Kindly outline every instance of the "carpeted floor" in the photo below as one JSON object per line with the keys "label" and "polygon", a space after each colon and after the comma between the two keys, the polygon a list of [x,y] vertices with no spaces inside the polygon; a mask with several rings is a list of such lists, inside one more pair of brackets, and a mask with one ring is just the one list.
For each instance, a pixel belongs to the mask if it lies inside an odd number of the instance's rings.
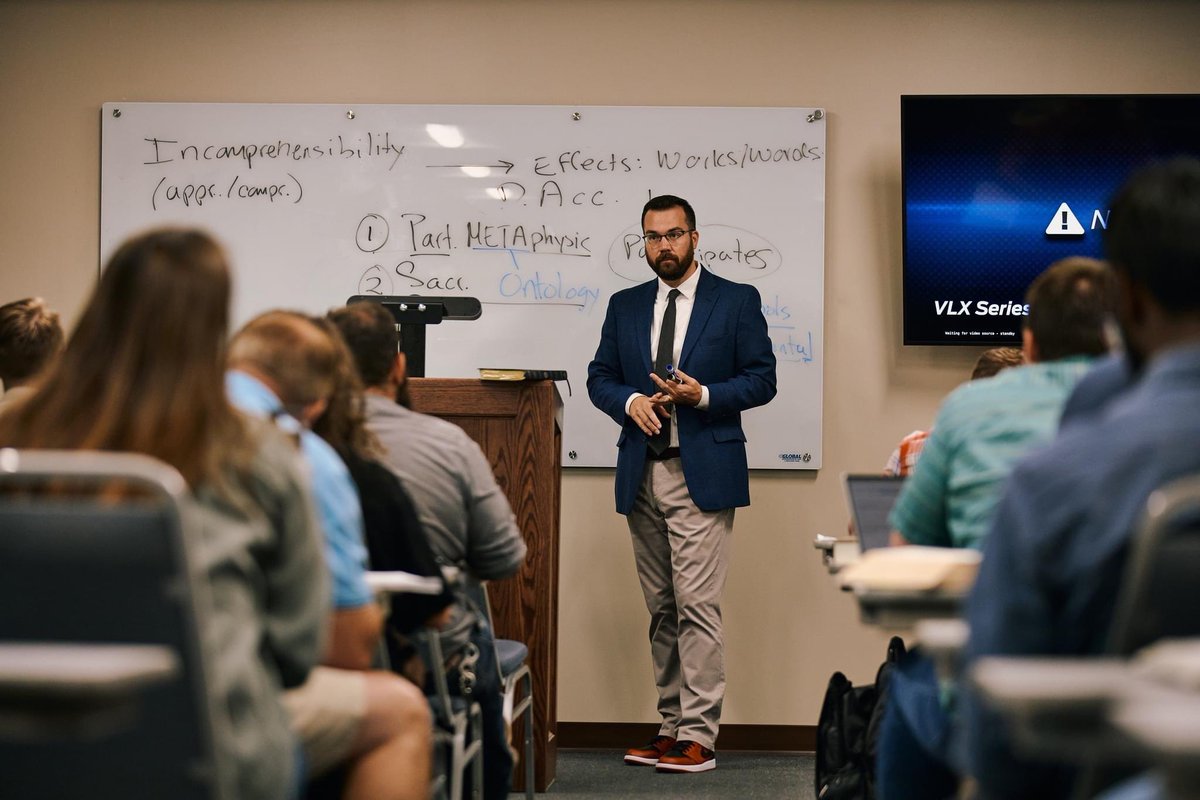
{"label": "carpeted floor", "polygon": [[[813,755],[788,753],[718,752],[718,768],[709,772],[683,775],[659,774],[649,767],[632,767],[622,764],[622,750],[569,750],[559,749],[557,761],[557,778],[547,793],[536,795],[540,798],[562,797],[577,800],[600,798],[653,797],[668,800],[675,798],[706,800],[710,798],[728,798],[732,800],[785,800],[789,798],[813,798]],[[513,794],[513,800],[524,796]]]}

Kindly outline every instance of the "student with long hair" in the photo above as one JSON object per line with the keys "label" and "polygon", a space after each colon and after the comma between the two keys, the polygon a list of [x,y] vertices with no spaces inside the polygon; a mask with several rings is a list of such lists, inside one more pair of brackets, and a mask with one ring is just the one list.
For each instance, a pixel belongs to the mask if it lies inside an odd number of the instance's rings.
{"label": "student with long hair", "polygon": [[[380,570],[400,570],[427,577],[441,577],[441,572],[421,525],[413,501],[397,476],[379,461],[384,450],[375,435],[367,429],[363,387],[353,358],[336,326],[326,318],[313,318],[312,322],[324,330],[335,344],[336,364],[333,389],[323,412],[311,429],[329,444],[344,461],[358,490],[362,507],[366,543],[372,568]],[[391,634],[387,641],[394,668],[401,668],[411,651],[404,646],[404,637],[423,625],[437,626],[443,621],[445,609],[455,601],[452,592],[446,588],[439,596],[429,596],[412,594],[395,596],[392,600],[387,626]]]}
{"label": "student with long hair", "polygon": [[183,531],[190,561],[209,586],[199,593],[206,673],[226,785],[222,796],[268,800],[287,797],[296,785],[295,744],[280,697],[283,688],[301,685],[321,653],[322,623],[329,610],[329,588],[316,523],[294,445],[268,423],[249,420],[231,407],[224,390],[225,353],[231,285],[229,269],[221,248],[205,233],[163,228],[126,241],[107,262],[97,286],[60,358],[48,367],[34,394],[0,417],[0,446],[135,452],[158,458],[178,470],[191,489],[183,504]]}

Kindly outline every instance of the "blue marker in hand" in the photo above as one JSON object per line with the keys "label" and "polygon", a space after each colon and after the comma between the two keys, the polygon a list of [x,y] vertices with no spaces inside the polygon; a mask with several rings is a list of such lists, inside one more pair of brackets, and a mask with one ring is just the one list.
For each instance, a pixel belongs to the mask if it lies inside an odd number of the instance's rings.
{"label": "blue marker in hand", "polygon": [[683,379],[676,374],[674,366],[672,364],[668,364],[665,368],[667,375],[668,379],[673,381],[677,383],[682,383]]}

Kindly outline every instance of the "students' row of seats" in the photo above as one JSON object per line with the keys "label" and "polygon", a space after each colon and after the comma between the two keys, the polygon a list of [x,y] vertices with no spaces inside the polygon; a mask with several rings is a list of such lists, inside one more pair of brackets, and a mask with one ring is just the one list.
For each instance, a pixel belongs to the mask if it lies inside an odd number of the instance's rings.
{"label": "students' row of seats", "polygon": [[[1034,758],[1056,760],[1083,767],[1075,786],[1075,797],[1088,798],[1133,770],[1152,766],[1158,758],[1150,747],[1138,746],[1114,724],[1113,711],[1155,701],[1139,689],[1145,669],[1130,669],[1127,659],[1157,643],[1200,638],[1200,474],[1172,482],[1151,494],[1128,555],[1109,634],[1106,659],[993,657],[979,661],[971,677],[987,700],[1013,720],[1016,744]],[[1193,686],[1200,672],[1199,646],[1167,651],[1156,659],[1172,675],[1158,675],[1149,683],[1192,684],[1193,688],[1177,694],[1178,709],[1200,707],[1200,691]],[[1163,752],[1172,751],[1193,766],[1176,774],[1179,792],[1200,793],[1200,774],[1193,768],[1200,763],[1200,725],[1188,725],[1167,734]]]}
{"label": "students' row of seats", "polygon": [[[151,458],[127,454],[0,450],[0,715],[0,763],[4,763],[4,791],[15,797],[165,798],[228,798],[221,776],[222,711],[209,700],[201,635],[205,586],[188,560],[179,505],[188,488],[175,470]],[[476,793],[483,782],[479,707],[452,695],[447,684],[436,633],[422,634],[435,690],[431,697],[440,761],[431,790],[432,796],[460,800],[468,770]],[[497,658],[510,705],[520,682],[522,698],[513,709],[517,718],[531,707],[532,689],[524,645],[500,639]],[[526,795],[532,797],[532,727],[525,719]]]}

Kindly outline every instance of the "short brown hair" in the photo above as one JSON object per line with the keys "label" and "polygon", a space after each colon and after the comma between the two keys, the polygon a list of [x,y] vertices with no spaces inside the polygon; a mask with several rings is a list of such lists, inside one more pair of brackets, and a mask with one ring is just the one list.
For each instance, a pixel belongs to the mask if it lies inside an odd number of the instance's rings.
{"label": "short brown hair", "polygon": [[231,340],[229,351],[229,365],[232,370],[244,365],[271,379],[285,409],[294,414],[315,402],[326,399],[333,390],[337,365],[337,351],[328,334],[303,314],[296,312],[277,310],[259,315],[242,327]]}
{"label": "short brown hair", "polygon": [[1051,361],[1072,356],[1101,355],[1109,350],[1104,326],[1115,312],[1116,285],[1113,273],[1104,263],[1095,259],[1075,256],[1056,261],[1034,280],[1026,294],[1029,310],[1025,325],[1033,335],[1040,361]]}
{"label": "short brown hair", "polygon": [[340,332],[353,358],[364,387],[377,387],[385,384],[398,355],[399,337],[394,318],[384,306],[375,302],[358,302],[329,312],[328,317]]}
{"label": "short brown hair", "polygon": [[1010,367],[1023,365],[1024,361],[1023,351],[1019,348],[1011,347],[1002,347],[987,349],[980,355],[976,362],[971,375],[971,380],[975,380],[994,376],[1001,371]]}
{"label": "short brown hair", "polygon": [[0,306],[0,379],[7,389],[25,382],[37,374],[62,347],[64,335],[57,313],[49,309],[41,298],[27,298]]}

